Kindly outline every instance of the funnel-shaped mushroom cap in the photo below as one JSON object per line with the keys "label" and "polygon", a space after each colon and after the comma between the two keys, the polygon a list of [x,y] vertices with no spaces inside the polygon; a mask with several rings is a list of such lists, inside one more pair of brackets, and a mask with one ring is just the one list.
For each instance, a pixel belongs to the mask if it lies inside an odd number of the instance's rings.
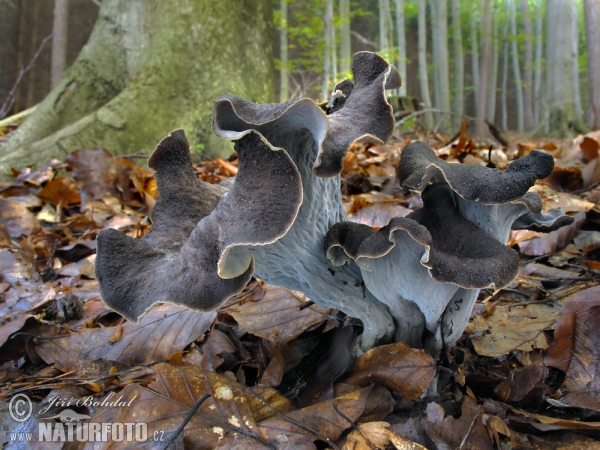
{"label": "funnel-shaped mushroom cap", "polygon": [[[188,143],[182,130],[176,130],[159,143],[149,161],[149,166],[154,169],[160,194],[151,214],[153,229],[141,239],[132,239],[115,230],[100,231],[97,240],[96,274],[100,284],[101,295],[106,304],[130,320],[137,321],[155,302],[170,302],[203,311],[215,309],[229,297],[241,291],[249,281],[254,271],[254,262],[247,250],[248,246],[274,242],[286,233],[295,218],[302,200],[300,176],[294,164],[285,151],[271,147],[255,133],[249,134],[236,143],[240,164],[238,175],[232,188],[227,194],[222,187],[209,185],[197,179],[192,169]],[[273,197],[273,190],[280,190],[280,195]],[[272,197],[268,202],[265,197]]]}

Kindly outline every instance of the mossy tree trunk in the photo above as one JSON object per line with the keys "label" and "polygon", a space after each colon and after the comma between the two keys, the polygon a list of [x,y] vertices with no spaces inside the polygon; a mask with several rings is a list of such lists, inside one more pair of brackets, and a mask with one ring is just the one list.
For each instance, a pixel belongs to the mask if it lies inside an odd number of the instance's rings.
{"label": "mossy tree trunk", "polygon": [[39,106],[35,112],[0,149],[0,177],[10,173],[10,167],[21,168],[26,165],[44,162],[54,157],[61,158],[68,153],[81,148],[104,147],[116,154],[151,151],[159,140],[171,130],[180,127],[184,128],[193,146],[209,155],[228,155],[233,146],[211,135],[210,120],[212,102],[221,95],[231,93],[259,102],[271,101],[273,95],[272,20],[271,2],[264,0],[221,0],[217,2],[201,2],[193,0],[104,0],[92,35],[76,61],[66,72],[58,84]]}

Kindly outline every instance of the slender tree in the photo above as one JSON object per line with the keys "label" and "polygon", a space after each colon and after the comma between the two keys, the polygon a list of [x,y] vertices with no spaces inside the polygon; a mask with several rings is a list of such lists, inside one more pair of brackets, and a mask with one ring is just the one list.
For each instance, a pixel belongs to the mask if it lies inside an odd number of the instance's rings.
{"label": "slender tree", "polygon": [[51,68],[51,87],[54,88],[60,80],[66,68],[67,54],[67,41],[68,19],[68,14],[69,4],[68,0],[55,0],[54,5],[53,30]]}
{"label": "slender tree", "polygon": [[485,128],[485,120],[487,113],[488,86],[489,82],[492,53],[491,48],[491,40],[492,32],[491,21],[490,0],[483,0],[482,29],[482,52],[480,64],[480,82],[477,88],[477,102],[476,115],[479,132],[482,136]]}
{"label": "slender tree", "polygon": [[524,117],[524,126],[526,130],[531,130],[533,127],[534,116],[533,118],[533,99],[532,95],[533,81],[533,51],[532,44],[533,34],[530,13],[530,6],[528,0],[522,0],[522,7],[525,43],[525,48],[523,69],[523,99],[524,109],[523,113]]}
{"label": "slender tree", "polygon": [[339,0],[340,31],[340,70],[346,78],[350,74],[351,70],[352,53],[351,52],[351,32],[350,9],[350,0]]}
{"label": "slender tree", "polygon": [[280,0],[280,10],[281,16],[280,31],[280,65],[281,63],[280,72],[280,102],[284,102],[288,100],[289,96],[289,84],[288,61],[288,9],[287,0]]}
{"label": "slender tree", "polygon": [[[419,76],[421,95],[425,110],[426,109],[431,109],[432,105],[430,96],[427,66],[427,47],[426,43],[427,39],[426,18],[426,0],[419,0],[418,7],[418,52]],[[425,113],[424,119],[429,130],[433,128],[433,116],[429,113]]]}
{"label": "slender tree", "polygon": [[379,0],[378,4],[379,6],[379,41],[380,51],[384,52],[384,55],[388,51],[390,47],[389,38],[389,16],[390,12],[389,5],[389,0]]}
{"label": "slender tree", "polygon": [[588,65],[589,115],[589,126],[595,129],[600,129],[600,76],[593,76],[593,74],[600,74],[600,30],[598,26],[600,22],[600,0],[584,0],[584,10],[586,34],[586,42]]}
{"label": "slender tree", "polygon": [[499,50],[498,27],[499,29],[498,9],[498,5],[495,1],[493,4],[492,23],[493,21],[492,32],[492,70],[490,78],[490,84],[488,92],[487,111],[487,120],[494,123],[496,109],[497,87],[498,76],[497,75],[498,70]]}
{"label": "slender tree", "polygon": [[517,41],[516,18],[516,10],[515,5],[511,0],[507,0],[510,11],[511,38],[512,50],[513,72],[515,83],[515,88],[517,104],[517,126],[519,131],[523,131],[524,127],[523,110],[523,97],[518,48]]}
{"label": "slender tree", "polygon": [[404,17],[404,0],[395,0],[396,12],[397,47],[398,57],[397,67],[401,76],[402,85],[399,91],[399,96],[407,96],[406,56],[405,22]]}
{"label": "slender tree", "polygon": [[573,36],[572,29],[572,18],[573,10],[569,2],[561,0],[547,0],[546,19],[548,29],[554,31],[547,34],[546,60],[547,64],[547,98],[549,114],[549,129],[552,135],[561,136],[569,135],[572,129],[582,133],[586,127],[578,120],[575,109],[575,98],[573,78],[572,43]]}
{"label": "slender tree", "polygon": [[323,66],[323,79],[321,93],[322,100],[326,100],[329,96],[331,78],[333,69],[332,64],[334,43],[332,40],[333,18],[333,0],[326,0],[325,8],[324,21],[325,26],[324,29],[324,36],[325,44]]}
{"label": "slender tree", "polygon": [[[439,89],[439,102],[437,106],[443,111],[450,112],[450,94],[449,71],[448,42],[448,29],[447,25],[448,21],[447,8],[447,4],[446,0],[434,0],[432,4],[435,10],[436,19],[435,22],[434,45],[436,49],[436,72]],[[447,126],[449,122],[447,119],[448,116],[444,116],[441,120],[442,126]]]}
{"label": "slender tree", "polygon": [[502,127],[504,131],[508,131],[507,93],[508,72],[509,58],[508,26],[509,21],[508,18],[508,6],[505,2],[505,18],[503,32],[503,71],[501,93],[502,119]]}
{"label": "slender tree", "polygon": [[460,3],[460,0],[452,0],[452,16],[453,38],[454,55],[455,69],[454,88],[453,111],[456,115],[454,121],[454,125],[459,125],[462,119],[461,117],[464,113],[464,55],[463,51]]}
{"label": "slender tree", "polygon": [[542,0],[537,0],[536,6],[535,35],[535,48],[534,71],[534,78],[533,93],[534,97],[533,106],[534,119],[533,121],[536,127],[538,125],[541,119],[541,111],[542,96],[541,92],[542,82],[542,49],[543,45],[542,30]]}
{"label": "slender tree", "polygon": [[480,83],[479,64],[478,37],[477,14],[479,10],[479,0],[475,0],[471,2],[470,18],[471,22],[471,58],[472,70],[473,90],[475,97],[475,104],[478,105],[478,87]]}
{"label": "slender tree", "polygon": [[575,111],[579,120],[582,116],[582,109],[580,92],[579,73],[579,25],[578,2],[573,1],[571,2],[572,14],[572,31],[573,35],[572,40],[572,54],[573,86],[575,107]]}

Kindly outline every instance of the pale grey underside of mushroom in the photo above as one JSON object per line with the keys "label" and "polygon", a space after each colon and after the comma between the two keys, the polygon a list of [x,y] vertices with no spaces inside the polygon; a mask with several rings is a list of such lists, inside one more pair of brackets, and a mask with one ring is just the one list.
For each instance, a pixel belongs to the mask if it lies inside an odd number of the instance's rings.
{"label": "pale grey underside of mushroom", "polygon": [[538,177],[546,177],[552,169],[553,158],[540,152],[516,162],[506,173],[485,168],[448,164],[441,160],[424,143],[414,143],[404,149],[398,172],[404,185],[423,192],[424,207],[405,218],[399,217],[377,232],[362,225],[352,223],[338,224],[330,230],[325,247],[329,257],[338,265],[352,259],[360,266],[366,285],[378,299],[387,304],[398,323],[397,339],[416,347],[423,347],[433,355],[457,342],[466,326],[480,289],[486,287],[497,289],[508,285],[518,273],[517,253],[505,246],[511,228],[533,228],[539,231],[551,231],[573,221],[560,210],[553,210],[543,215],[540,196],[526,191]]}
{"label": "pale grey underside of mushroom", "polygon": [[[329,116],[312,100],[306,99],[280,104],[258,105],[236,97],[224,97],[215,102],[213,114],[213,131],[221,137],[235,140],[240,164],[238,174],[228,193],[223,195],[224,189],[211,187],[199,181],[192,170],[188,145],[182,130],[174,131],[158,145],[148,165],[156,170],[159,197],[151,215],[153,230],[142,239],[132,239],[115,230],[99,232],[96,270],[102,297],[107,304],[130,320],[136,320],[156,302],[170,302],[201,310],[213,310],[245,286],[254,272],[266,281],[303,292],[320,305],[337,308],[363,321],[365,328],[362,339],[363,349],[393,338],[394,324],[387,308],[367,290],[358,266],[334,267],[322,252],[324,236],[331,225],[346,219],[341,199],[339,171],[349,146],[358,139],[384,143],[391,135],[394,123],[391,106],[385,100],[385,88],[400,87],[398,71],[375,53],[361,52],[356,55],[353,64],[355,83],[343,83],[344,93]],[[208,194],[219,189],[219,195]]]}
{"label": "pale grey underside of mushroom", "polygon": [[[303,201],[294,223],[284,236],[272,244],[250,247],[249,252],[254,258],[256,275],[267,282],[303,292],[319,305],[337,308],[354,317],[361,319],[365,327],[362,339],[362,348],[368,348],[379,342],[392,339],[394,323],[385,305],[376,299],[365,286],[359,269],[354,263],[339,268],[333,265],[322,251],[324,238],[329,228],[335,223],[347,220],[341,199],[340,180],[341,163],[350,145],[360,139],[387,141],[393,129],[393,118],[390,105],[385,100],[384,88],[396,85],[389,82],[390,75],[397,76],[396,70],[376,55],[364,53],[356,55],[353,67],[356,85],[340,109],[328,117],[315,102],[307,99],[292,101],[285,104],[258,105],[236,97],[223,97],[215,102],[213,118],[213,130],[218,136],[228,139],[238,139],[251,130],[256,130],[273,146],[285,149],[296,165],[301,175]],[[327,178],[316,176],[315,172],[326,174]],[[349,114],[344,112],[346,108],[352,108]],[[368,77],[361,70],[368,70]],[[279,195],[278,189],[272,195]]]}

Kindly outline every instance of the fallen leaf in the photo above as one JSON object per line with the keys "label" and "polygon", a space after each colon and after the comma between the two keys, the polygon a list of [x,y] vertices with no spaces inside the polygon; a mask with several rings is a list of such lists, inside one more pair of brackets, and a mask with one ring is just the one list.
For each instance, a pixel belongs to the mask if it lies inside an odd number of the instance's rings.
{"label": "fallen leaf", "polygon": [[126,365],[149,364],[168,360],[170,355],[184,349],[187,345],[200,337],[213,323],[216,313],[201,313],[170,304],[163,304],[153,308],[136,324],[127,322],[122,325],[123,330],[120,340],[112,344],[108,341],[116,330],[112,327],[104,328],[83,328],[69,335],[56,339],[39,339],[40,343],[36,348],[40,356],[49,364],[53,364],[64,372],[73,370],[78,359],[87,359],[94,360],[101,359],[119,362]]}
{"label": "fallen leaf", "polygon": [[401,393],[406,400],[414,400],[420,398],[438,371],[432,357],[421,350],[413,349],[402,343],[395,343],[374,348],[361,355],[356,361],[349,377],[345,382],[349,384],[355,384],[361,386],[365,386],[374,382],[379,383],[391,390]]}
{"label": "fallen leaf", "polygon": [[248,302],[228,308],[226,312],[232,315],[242,329],[252,334],[277,343],[284,343],[296,337],[311,327],[328,320],[330,309],[320,307],[313,305],[300,311],[297,309],[308,301],[307,297],[302,293],[290,291],[284,288],[270,285],[264,285],[265,296],[257,302]]}
{"label": "fallen leaf", "polygon": [[23,204],[15,203],[0,197],[0,237],[3,234],[11,238],[18,238],[22,236],[28,236],[42,229],[35,215],[28,210]]}
{"label": "fallen leaf", "polygon": [[502,383],[496,387],[495,392],[503,401],[516,402],[521,400],[526,397],[543,378],[545,372],[543,366],[540,364],[531,364],[512,371],[510,375]]}
{"label": "fallen leaf", "polygon": [[401,205],[392,203],[378,203],[361,209],[349,218],[350,221],[367,225],[376,228],[381,228],[387,225],[392,218],[400,216],[405,216],[411,213],[413,211]]}

